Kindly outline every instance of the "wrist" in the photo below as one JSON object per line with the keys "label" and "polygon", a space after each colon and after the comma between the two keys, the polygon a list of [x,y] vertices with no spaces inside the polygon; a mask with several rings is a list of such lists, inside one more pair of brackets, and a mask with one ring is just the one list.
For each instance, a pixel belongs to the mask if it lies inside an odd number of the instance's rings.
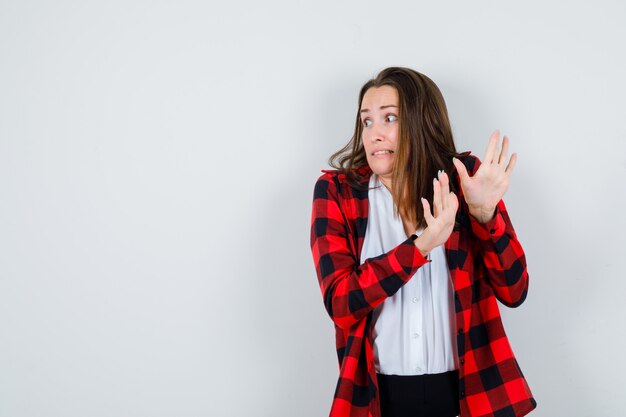
{"label": "wrist", "polygon": [[470,215],[474,217],[479,223],[483,224],[487,223],[494,218],[496,209],[495,207],[490,208],[478,207],[473,207],[469,206],[469,211]]}
{"label": "wrist", "polygon": [[418,238],[413,242],[424,258],[428,258],[427,257],[431,250],[428,246],[424,244],[424,239],[420,239],[419,235]]}

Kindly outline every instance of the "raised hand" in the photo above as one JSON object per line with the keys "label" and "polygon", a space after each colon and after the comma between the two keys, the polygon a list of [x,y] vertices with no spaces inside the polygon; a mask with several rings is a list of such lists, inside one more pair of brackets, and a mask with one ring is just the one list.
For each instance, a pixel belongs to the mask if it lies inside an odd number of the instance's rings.
{"label": "raised hand", "polygon": [[465,200],[468,205],[470,213],[483,224],[492,218],[498,203],[502,198],[507,190],[510,182],[510,178],[517,159],[517,153],[512,154],[510,160],[507,165],[507,152],[509,144],[509,137],[503,136],[502,150],[498,153],[500,132],[496,130],[491,134],[485,155],[479,167],[474,176],[470,177],[465,166],[460,160],[453,158],[453,162],[459,174],[461,186]]}
{"label": "raised hand", "polygon": [[422,198],[422,203],[424,210],[424,215],[427,225],[422,234],[414,241],[420,252],[424,255],[428,253],[434,248],[444,243],[449,237],[452,232],[455,223],[456,213],[459,206],[458,198],[449,188],[449,178],[443,170],[439,172],[439,179],[435,178],[433,181],[434,194],[433,201],[433,213],[432,215],[429,203],[426,199]]}

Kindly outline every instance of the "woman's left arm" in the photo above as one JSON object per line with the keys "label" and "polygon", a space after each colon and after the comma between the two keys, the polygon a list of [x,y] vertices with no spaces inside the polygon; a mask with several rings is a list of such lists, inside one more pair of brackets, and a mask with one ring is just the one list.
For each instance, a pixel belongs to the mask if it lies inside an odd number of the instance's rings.
{"label": "woman's left arm", "polygon": [[527,295],[529,280],[525,255],[523,248],[517,237],[507,211],[504,201],[500,200],[497,205],[493,217],[485,223],[481,223],[478,218],[471,214],[469,216],[472,231],[479,243],[479,249],[483,259],[484,273],[492,288],[497,299],[508,307],[517,307],[523,303]]}
{"label": "woman's left arm", "polygon": [[468,208],[472,232],[476,237],[483,260],[484,272],[499,301],[510,307],[517,307],[525,300],[528,288],[528,275],[524,251],[516,235],[509,217],[502,197],[507,190],[512,172],[517,160],[517,155],[513,154],[507,165],[508,137],[504,135],[501,151],[498,145],[500,133],[497,129],[491,136],[482,163],[474,154],[463,162],[453,157],[453,161],[458,173],[463,196]]}

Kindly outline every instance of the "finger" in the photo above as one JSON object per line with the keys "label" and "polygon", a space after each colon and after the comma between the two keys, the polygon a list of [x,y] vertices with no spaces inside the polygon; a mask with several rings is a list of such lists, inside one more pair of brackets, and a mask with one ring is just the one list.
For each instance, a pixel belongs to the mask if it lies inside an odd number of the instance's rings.
{"label": "finger", "polygon": [[458,198],[454,192],[451,192],[449,196],[449,202],[450,202],[449,206],[453,211],[455,214],[455,216],[459,206],[459,202]]}
{"label": "finger", "polygon": [[503,167],[506,162],[507,158],[507,154],[509,146],[509,140],[508,136],[504,136],[503,139],[502,148],[498,162]]}
{"label": "finger", "polygon": [[465,166],[460,160],[455,157],[454,159],[453,157],[453,163],[455,166],[462,182],[463,182],[470,178],[469,174]]}
{"label": "finger", "polygon": [[432,224],[432,223],[434,219],[431,213],[430,206],[428,200],[422,197],[421,199],[424,210],[424,217],[428,225]]}
{"label": "finger", "polygon": [[459,204],[458,203],[458,198],[454,192],[450,192],[447,199],[448,200],[448,204],[447,211],[448,212],[451,219],[455,219]]}
{"label": "finger", "polygon": [[441,170],[440,173],[439,180],[441,184],[442,188],[442,209],[445,210],[448,206],[448,197],[450,190],[448,177],[444,170]]}
{"label": "finger", "polygon": [[492,164],[495,153],[496,152],[500,134],[499,129],[497,129],[491,134],[483,162],[484,163]]}
{"label": "finger", "polygon": [[517,153],[513,153],[511,156],[511,158],[507,167],[505,171],[506,175],[507,175],[510,177],[516,164],[517,160]]}
{"label": "finger", "polygon": [[441,211],[441,186],[437,178],[434,178],[433,183],[433,213],[435,218],[439,217],[438,216]]}

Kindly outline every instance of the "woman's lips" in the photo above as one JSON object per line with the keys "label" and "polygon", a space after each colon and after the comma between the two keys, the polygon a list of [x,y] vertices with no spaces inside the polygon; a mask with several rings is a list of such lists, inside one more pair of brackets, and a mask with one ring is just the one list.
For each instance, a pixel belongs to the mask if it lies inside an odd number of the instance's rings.
{"label": "woman's lips", "polygon": [[380,158],[384,159],[385,158],[389,158],[393,157],[394,154],[392,153],[383,153],[381,154],[372,154],[372,157],[376,158]]}

